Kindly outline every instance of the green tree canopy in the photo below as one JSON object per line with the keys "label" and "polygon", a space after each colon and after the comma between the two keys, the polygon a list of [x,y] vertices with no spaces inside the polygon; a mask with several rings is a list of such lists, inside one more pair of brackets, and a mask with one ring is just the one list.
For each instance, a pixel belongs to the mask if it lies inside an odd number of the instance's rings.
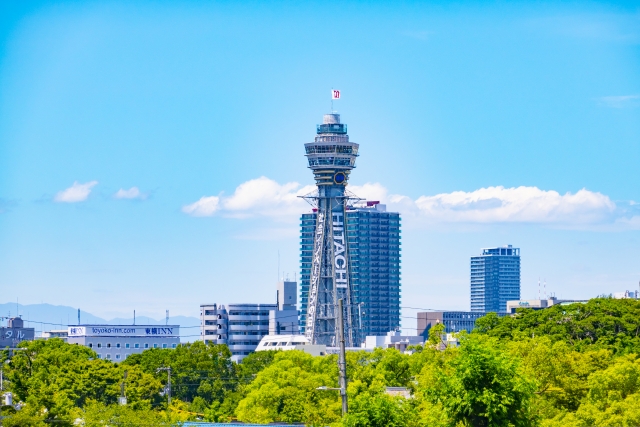
{"label": "green tree canopy", "polygon": [[584,303],[576,303],[568,305],[556,305],[543,310],[519,309],[516,316],[499,317],[492,312],[477,321],[477,328],[474,333],[487,335],[505,340],[522,339],[526,337],[547,336],[553,341],[563,341],[580,351],[602,348],[621,354],[640,352],[640,301],[633,299],[596,298]]}
{"label": "green tree canopy", "polygon": [[159,381],[166,385],[168,376],[166,371],[157,371],[162,367],[171,367],[172,393],[177,399],[191,403],[199,395],[208,405],[215,401],[222,403],[227,393],[234,390],[237,383],[236,366],[231,360],[231,353],[226,345],[206,344],[200,340],[195,342],[183,344],[174,349],[150,349],[138,354],[132,354],[121,365],[126,366],[134,366],[139,368],[144,372],[155,377]]}
{"label": "green tree canopy", "polygon": [[[530,404],[535,388],[534,383],[522,374],[517,360],[498,348],[495,340],[482,340],[475,338],[464,339],[459,350],[450,352],[452,357],[440,367],[436,367],[435,372],[426,375],[428,383],[423,382],[425,398],[435,405],[441,405],[453,425],[460,423],[464,425],[476,427],[529,426],[535,424],[530,409]],[[429,371],[434,368],[426,365],[425,370]]]}
{"label": "green tree canopy", "polygon": [[83,346],[69,345],[59,339],[39,340],[22,343],[26,350],[17,352],[5,369],[5,374],[9,382],[10,389],[15,395],[16,401],[26,402],[24,413],[42,417],[47,422],[55,422],[57,426],[71,423],[74,418],[74,411],[85,406],[88,401],[97,401],[107,405],[115,403],[120,395],[120,384],[123,380],[124,371],[128,370],[127,387],[127,396],[133,407],[148,409],[157,397],[161,384],[150,375],[135,367],[126,368],[110,362],[98,359],[93,351]]}
{"label": "green tree canopy", "polygon": [[313,357],[301,351],[293,350],[275,353],[274,362],[258,373],[255,379],[247,388],[247,394],[239,403],[237,410],[238,419],[246,422],[267,423],[275,421],[305,423],[312,425],[325,425],[339,420],[341,408],[338,392],[317,390],[319,386],[337,387],[337,360],[336,356]]}

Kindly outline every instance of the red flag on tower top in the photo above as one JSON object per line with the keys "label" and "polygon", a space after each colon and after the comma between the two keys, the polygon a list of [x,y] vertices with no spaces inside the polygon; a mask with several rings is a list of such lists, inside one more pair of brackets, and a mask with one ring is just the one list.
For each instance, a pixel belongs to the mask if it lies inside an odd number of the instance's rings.
{"label": "red flag on tower top", "polygon": [[340,90],[333,90],[332,88],[332,100],[336,99],[340,99]]}

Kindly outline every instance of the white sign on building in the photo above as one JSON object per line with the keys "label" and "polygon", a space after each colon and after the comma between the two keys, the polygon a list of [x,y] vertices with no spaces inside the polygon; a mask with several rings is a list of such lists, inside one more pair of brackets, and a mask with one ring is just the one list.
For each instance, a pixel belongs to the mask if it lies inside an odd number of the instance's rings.
{"label": "white sign on building", "polygon": [[172,325],[166,326],[127,326],[87,325],[81,326],[70,326],[68,329],[68,337],[88,337],[92,336],[97,337],[152,337],[156,336],[175,337],[179,337],[179,326]]}

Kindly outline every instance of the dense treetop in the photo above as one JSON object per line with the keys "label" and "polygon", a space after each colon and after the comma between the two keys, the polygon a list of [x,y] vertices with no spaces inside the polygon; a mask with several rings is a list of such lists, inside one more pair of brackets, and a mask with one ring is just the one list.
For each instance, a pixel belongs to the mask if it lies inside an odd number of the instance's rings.
{"label": "dense treetop", "polygon": [[[22,409],[3,407],[5,426],[71,426],[83,421],[85,426],[178,425],[187,420],[305,423],[318,426],[373,427],[381,426],[440,427],[530,427],[640,426],[640,363],[638,341],[640,302],[602,298],[583,304],[562,305],[539,311],[521,310],[515,316],[501,317],[491,314],[478,320],[478,328],[472,334],[460,333],[460,348],[446,348],[441,339],[441,328],[433,328],[426,343],[405,354],[391,348],[347,353],[349,415],[342,417],[339,392],[332,390],[318,390],[318,386],[338,387],[337,356],[314,357],[299,351],[261,352],[250,355],[240,364],[233,363],[228,347],[198,342],[171,349],[151,349],[118,363],[98,359],[92,350],[56,339],[23,343],[26,350],[17,352],[7,364],[8,351],[0,352],[5,374],[5,387],[15,394],[15,400],[23,403]],[[157,368],[172,367],[172,404],[167,406],[167,372]],[[411,394],[411,399],[387,394],[386,387],[405,387]],[[128,405],[117,406],[123,380]]]}
{"label": "dense treetop", "polygon": [[567,305],[559,304],[543,310],[519,309],[516,316],[499,317],[492,313],[478,320],[475,333],[484,334],[504,340],[517,340],[525,337],[548,336],[553,342],[564,341],[578,351],[600,348],[608,349],[616,353],[640,353],[640,301],[632,299],[597,298],[584,303],[575,303]]}

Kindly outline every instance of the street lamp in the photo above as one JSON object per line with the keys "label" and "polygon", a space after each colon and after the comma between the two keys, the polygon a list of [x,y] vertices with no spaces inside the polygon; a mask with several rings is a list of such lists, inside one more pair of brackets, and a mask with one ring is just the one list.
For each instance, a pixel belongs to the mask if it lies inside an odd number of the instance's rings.
{"label": "street lamp", "polygon": [[332,388],[325,386],[319,386],[321,387],[317,387],[316,390],[340,390],[340,391],[343,389],[339,388]]}
{"label": "street lamp", "polygon": [[343,415],[347,414],[346,413],[346,392],[347,391],[342,388],[338,388],[323,386],[321,386],[316,388],[316,390],[325,391],[329,391],[334,390],[339,391],[342,399],[343,405]]}
{"label": "street lamp", "polygon": [[338,361],[340,386],[339,388],[335,388],[324,386],[317,387],[316,390],[339,390],[342,402],[342,412],[343,416],[347,414],[348,410],[346,387],[347,387],[346,368],[345,342],[344,335],[343,310],[343,299],[338,299],[338,317],[339,339],[340,352]]}

